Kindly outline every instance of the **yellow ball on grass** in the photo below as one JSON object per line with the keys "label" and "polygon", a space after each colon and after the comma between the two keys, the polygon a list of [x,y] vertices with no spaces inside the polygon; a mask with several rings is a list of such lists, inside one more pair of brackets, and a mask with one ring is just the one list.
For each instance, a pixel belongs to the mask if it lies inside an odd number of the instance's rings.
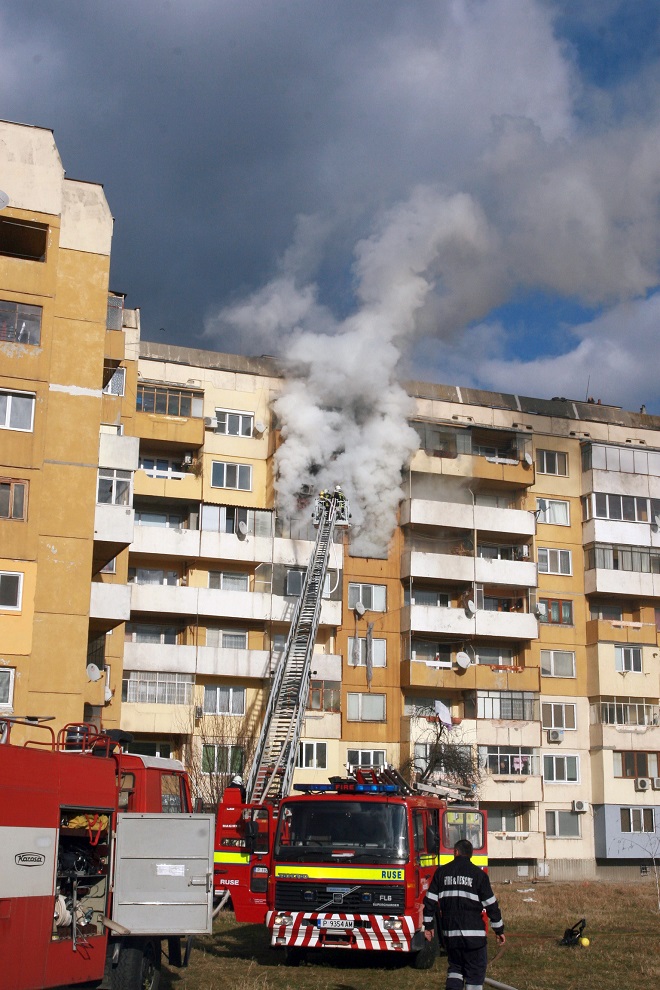
{"label": "yellow ball on grass", "polygon": [[580,945],[586,947],[590,945],[590,942],[589,938],[583,936],[579,939]]}

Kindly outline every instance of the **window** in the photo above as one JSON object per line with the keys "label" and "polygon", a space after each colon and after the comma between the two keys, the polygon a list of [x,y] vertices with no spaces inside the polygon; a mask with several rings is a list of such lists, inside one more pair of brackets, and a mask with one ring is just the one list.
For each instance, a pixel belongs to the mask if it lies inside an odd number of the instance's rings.
{"label": "window", "polygon": [[348,605],[349,609],[354,609],[357,604],[361,603],[366,610],[375,611],[386,611],[386,586],[382,585],[378,585],[354,583],[349,583],[348,594]]}
{"label": "window", "polygon": [[244,650],[248,650],[248,633],[244,630],[236,630],[232,629],[226,630],[211,627],[206,630],[206,646],[225,649]]}
{"label": "window", "polygon": [[4,572],[0,571],[0,609],[18,611],[21,609],[23,573]]}
{"label": "window", "polygon": [[7,429],[28,432],[32,432],[35,406],[35,396],[27,393],[11,392],[0,389],[0,429]]}
{"label": "window", "polygon": [[572,571],[571,550],[544,548],[538,547],[538,569],[539,573],[543,573],[563,575],[570,575]]}
{"label": "window", "polygon": [[475,649],[476,651],[477,661],[480,665],[503,666],[512,666],[516,665],[517,658],[512,649],[507,647],[495,645],[491,646],[476,644]]}
{"label": "window", "polygon": [[13,697],[15,672],[14,668],[1,667],[0,670],[0,711],[13,709]]}
{"label": "window", "polygon": [[192,703],[193,683],[194,677],[190,674],[158,672],[150,671],[125,671],[122,686],[122,700],[128,703],[146,703],[188,705]]}
{"label": "window", "polygon": [[236,715],[241,716],[245,714],[245,688],[222,685],[215,686],[206,685],[204,689],[204,714]]}
{"label": "window", "polygon": [[541,449],[537,451],[537,471],[542,474],[565,476],[568,474],[568,465],[567,454],[561,451],[543,450]]}
{"label": "window", "polygon": [[656,499],[650,499],[650,510],[651,514],[649,517],[649,498],[605,493],[594,493],[583,498],[583,518],[587,520],[594,517],[605,519],[642,522],[646,522],[653,519],[658,512],[660,505]]}
{"label": "window", "polygon": [[539,773],[538,757],[535,751],[530,747],[500,746],[479,746],[479,763],[492,774],[509,776],[514,775],[520,775],[525,776]]}
{"label": "window", "polygon": [[590,620],[617,621],[622,621],[623,616],[623,612],[620,605],[612,605],[600,603],[592,603],[590,607]]}
{"label": "window", "polygon": [[542,676],[553,677],[566,677],[573,678],[576,676],[575,669],[575,653],[571,651],[549,650],[541,650],[541,672]]}
{"label": "window", "polygon": [[232,591],[240,591],[244,592],[249,591],[249,575],[244,572],[231,572],[211,571],[209,574],[209,589]]}
{"label": "window", "polygon": [[97,503],[130,506],[132,501],[131,494],[131,471],[106,468],[99,468],[97,494]]}
{"label": "window", "polygon": [[537,510],[539,510],[538,523],[558,525],[569,525],[569,505],[568,501],[543,498],[538,497],[537,500]]}
{"label": "window", "polygon": [[126,641],[129,642],[160,645],[177,645],[180,630],[175,627],[154,624],[126,623]]}
{"label": "window", "polygon": [[21,303],[0,300],[0,341],[5,341],[39,346],[43,307],[28,305]]}
{"label": "window", "polygon": [[482,718],[502,720],[517,720],[532,721],[538,719],[538,697],[531,692],[493,691],[477,691],[477,718]]}
{"label": "window", "polygon": [[116,396],[120,397],[125,395],[125,389],[126,369],[123,367],[116,368],[111,377],[103,389],[104,394]]}
{"label": "window", "polygon": [[299,597],[302,591],[304,576],[306,572],[299,569],[292,569],[287,571],[286,578],[285,596]]}
{"label": "window", "polygon": [[88,637],[86,664],[95,664],[100,670],[104,670],[105,666],[106,633],[101,633],[97,635]]}
{"label": "window", "polygon": [[252,469],[251,465],[226,462],[212,461],[212,467],[211,486],[221,488],[238,489],[247,491],[251,491],[252,485]]}
{"label": "window", "polygon": [[0,519],[25,520],[27,512],[27,496],[28,482],[8,480],[0,480]]}
{"label": "window", "polygon": [[[366,638],[348,638],[348,664],[354,666],[366,666],[367,650],[367,642]],[[371,647],[372,665],[375,667],[386,667],[386,639],[371,639]]]}
{"label": "window", "polygon": [[640,647],[634,647],[615,645],[615,669],[620,672],[642,672],[642,651]]}
{"label": "window", "polygon": [[253,414],[220,409],[216,409],[215,413],[215,417],[217,421],[216,433],[233,436],[251,437],[253,433]]}
{"label": "window", "polygon": [[[452,767],[446,767],[444,762],[442,747],[436,743],[430,742],[419,742],[414,744],[414,763],[415,769],[422,774],[428,767],[430,761],[433,757],[433,768],[435,772],[444,773],[451,777],[454,771]],[[452,744],[455,754],[463,760],[465,766],[470,760],[472,747]]]}
{"label": "window", "polygon": [[182,778],[176,774],[161,774],[161,813],[174,813],[178,814],[185,810],[183,793],[182,790]]}
{"label": "window", "polygon": [[347,752],[347,762],[354,767],[369,767],[382,766],[385,762],[386,751],[382,750],[364,749],[349,749]]}
{"label": "window", "polygon": [[546,836],[552,838],[552,837],[563,838],[580,838],[580,815],[574,812],[566,811],[546,811]]}
{"label": "window", "polygon": [[139,383],[137,387],[136,400],[136,410],[142,412],[162,414],[180,417],[203,417],[203,393],[180,389]]}
{"label": "window", "polygon": [[48,226],[40,223],[10,218],[0,218],[0,255],[40,262],[44,262],[46,257]]}
{"label": "window", "polygon": [[585,548],[585,568],[590,569],[597,568],[647,573],[660,574],[660,552],[657,548],[639,547],[627,545],[616,546],[599,544],[595,544]]}
{"label": "window", "polygon": [[537,607],[539,615],[539,621],[543,623],[573,625],[573,608],[572,601],[539,598]]}
{"label": "window", "polygon": [[655,833],[655,817],[653,808],[629,807],[621,807],[620,814],[621,832]]}
{"label": "window", "polygon": [[620,752],[614,751],[613,756],[613,776],[619,778],[658,777],[659,754],[655,752],[628,751]]}
{"label": "window", "polygon": [[436,590],[413,587],[411,596],[406,589],[406,597],[410,597],[411,603],[418,606],[441,607],[449,607],[449,596]]}
{"label": "window", "polygon": [[155,568],[139,567],[131,566],[128,570],[128,583],[144,585],[157,585],[178,586],[179,580],[178,572],[171,570],[167,570]]}
{"label": "window", "polygon": [[187,476],[181,461],[168,458],[161,458],[153,456],[147,456],[141,455],[139,461],[139,469],[144,471],[148,477],[154,478],[173,479],[179,480]]}
{"label": "window", "polygon": [[575,755],[544,755],[543,760],[543,771],[544,781],[548,782],[567,783],[576,783],[579,779],[579,757]]}
{"label": "window", "polygon": [[447,666],[451,666],[451,654],[450,647],[438,642],[427,641],[420,639],[412,639],[411,648],[411,656],[412,660],[429,663],[442,663]]}
{"label": "window", "polygon": [[324,742],[308,742],[304,741],[299,744],[298,758],[296,765],[299,768],[322,769],[327,769],[327,744]]}
{"label": "window", "polygon": [[561,729],[572,730],[576,729],[576,705],[571,703],[549,703],[544,702],[541,706],[542,712],[542,725],[543,729],[551,729],[556,728]]}
{"label": "window", "polygon": [[528,813],[519,813],[514,809],[507,807],[500,808],[488,808],[488,832],[498,832],[517,833],[529,831]]}
{"label": "window", "polygon": [[386,710],[386,696],[382,694],[348,693],[347,698],[347,719],[350,721],[384,721]]}
{"label": "window", "polygon": [[202,508],[202,529],[206,531],[235,534],[240,536],[247,535],[270,538],[272,534],[274,512],[267,510],[255,510],[237,506],[225,506],[204,504]]}
{"label": "window", "polygon": [[106,330],[112,330],[121,331],[123,324],[123,313],[124,297],[120,295],[118,296],[109,294],[107,301]]}
{"label": "window", "polygon": [[341,687],[340,682],[333,681],[313,680],[311,682],[307,708],[313,711],[317,711],[338,713],[340,710],[340,703]]}
{"label": "window", "polygon": [[600,705],[600,720],[602,724],[619,725],[660,725],[660,708],[656,703],[646,702],[642,699],[629,698],[625,699],[614,698],[609,700],[601,700]]}
{"label": "window", "polygon": [[174,528],[178,529],[183,528],[184,517],[178,512],[160,511],[150,511],[139,509],[135,509],[135,524],[145,526],[154,526],[166,528]]}
{"label": "window", "polygon": [[206,774],[238,774],[243,772],[245,757],[242,747],[235,745],[223,745],[210,744],[202,746],[202,772]]}

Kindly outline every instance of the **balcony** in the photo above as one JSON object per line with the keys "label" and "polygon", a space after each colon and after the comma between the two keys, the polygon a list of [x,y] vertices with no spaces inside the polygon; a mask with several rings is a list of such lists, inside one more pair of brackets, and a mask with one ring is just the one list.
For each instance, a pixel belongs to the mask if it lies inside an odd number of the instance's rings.
{"label": "balcony", "polygon": [[404,553],[402,559],[402,577],[444,581],[454,583],[471,583],[475,582],[490,585],[501,585],[532,588],[537,586],[537,575],[536,564],[528,560],[503,560],[459,554],[426,553],[419,551],[408,551]]}
{"label": "balcony", "polygon": [[153,476],[142,470],[137,470],[134,476],[134,495],[139,496],[146,496],[171,499],[184,499],[199,502],[202,496],[202,479],[192,472],[178,471],[173,471],[166,477]]}
{"label": "balcony", "polygon": [[303,732],[303,739],[341,739],[341,714],[332,712],[317,712],[306,710]]}
{"label": "balcony", "polygon": [[188,735],[192,733],[194,724],[192,711],[190,705],[176,705],[122,702],[121,711],[121,728],[125,731],[142,735],[146,733],[157,734],[177,734]]}
{"label": "balcony", "polygon": [[124,649],[124,666],[125,670],[172,672],[245,679],[263,679],[269,676],[271,668],[271,655],[269,651],[257,650],[237,650],[186,645],[134,643],[126,642]]}
{"label": "balcony", "polygon": [[[295,604],[294,600],[261,592],[231,591],[182,586],[134,584],[130,586],[132,594],[131,607],[133,612],[169,615],[216,617],[262,621],[290,622]],[[320,624],[337,626],[341,624],[341,602],[325,600],[322,604]]]}
{"label": "balcony", "polygon": [[[660,751],[660,724],[623,724],[611,725],[600,723],[590,725],[590,738],[589,745],[591,750],[609,749],[614,750],[624,750],[635,749],[655,752]],[[658,712],[657,706],[654,711]]]}
{"label": "balcony", "polygon": [[436,668],[423,661],[403,660],[401,664],[401,688],[407,687],[462,691],[479,689],[490,690],[539,691],[539,667],[514,668],[506,668],[493,667],[483,664],[474,664],[463,670],[455,666],[451,668]]}
{"label": "balcony", "polygon": [[135,437],[121,435],[114,433],[101,433],[99,439],[99,466],[114,469],[132,471],[137,469],[139,457],[139,440]]}
{"label": "balcony", "polygon": [[311,663],[312,678],[317,680],[336,681],[342,681],[342,655],[328,654],[318,652],[314,652]]}
{"label": "balcony", "polygon": [[150,412],[142,412],[138,411],[134,417],[136,435],[142,440],[154,447],[159,443],[168,448],[189,449],[198,449],[204,444],[204,421],[202,417],[191,417],[175,416]]}
{"label": "balcony", "polygon": [[648,523],[630,522],[620,520],[598,519],[594,518],[583,523],[583,542],[586,546],[591,543],[617,544],[648,547],[657,546],[657,540],[652,537],[652,532]]}
{"label": "balcony", "polygon": [[134,526],[134,510],[126,505],[104,504],[99,503],[95,505],[94,526],[94,541],[100,543],[109,545],[110,554],[108,560],[115,556],[122,549],[130,545],[133,540]]}
{"label": "balcony", "polygon": [[493,860],[544,859],[544,834],[539,832],[498,832],[488,831],[489,859]]}
{"label": "balcony", "polygon": [[607,568],[593,568],[585,571],[584,583],[586,595],[598,593],[611,594],[632,598],[643,598],[660,597],[660,574],[655,574],[643,572],[616,570]]}
{"label": "balcony", "polygon": [[493,637],[501,639],[530,640],[538,637],[538,623],[534,614],[526,613],[479,610],[471,618],[463,608],[455,608],[413,605],[402,609],[402,631],[443,635]]}
{"label": "balcony", "polygon": [[411,472],[432,473],[463,478],[472,478],[517,488],[526,488],[534,484],[534,472],[529,465],[512,453],[512,456],[483,456],[475,454],[459,454],[454,457],[434,456],[423,450],[418,450],[411,460]]}
{"label": "balcony", "polygon": [[637,645],[644,645],[655,642],[657,637],[656,624],[622,620],[601,620],[593,619],[586,622],[587,645],[595,645],[601,641],[620,644]]}
{"label": "balcony", "polygon": [[479,745],[498,746],[516,746],[537,748],[541,747],[541,721],[507,720],[494,720],[483,718],[470,723],[476,725],[476,741]]}
{"label": "balcony", "polygon": [[403,503],[401,509],[401,525],[413,524],[436,527],[461,529],[465,530],[532,537],[535,532],[535,521],[533,512],[513,509],[499,509],[485,506],[419,499],[410,499]]}
{"label": "balcony", "polygon": [[108,629],[130,619],[131,603],[131,589],[128,585],[92,582],[90,597],[90,619],[95,619]]}
{"label": "balcony", "polygon": [[[509,803],[522,804],[533,804],[542,800],[543,788],[542,776],[538,775],[514,775],[484,774],[479,787],[479,802],[491,802],[498,805]],[[522,853],[516,855],[522,856]]]}

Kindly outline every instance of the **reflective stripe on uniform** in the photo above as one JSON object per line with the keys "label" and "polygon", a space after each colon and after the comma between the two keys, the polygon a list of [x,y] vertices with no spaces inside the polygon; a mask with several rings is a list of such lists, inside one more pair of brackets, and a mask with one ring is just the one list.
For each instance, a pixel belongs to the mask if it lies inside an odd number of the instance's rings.
{"label": "reflective stripe on uniform", "polygon": [[490,905],[496,903],[497,898],[493,895],[493,896],[487,899],[482,901],[482,904],[484,908],[488,907]]}
{"label": "reflective stripe on uniform", "polygon": [[486,938],[485,930],[483,928],[478,930],[443,930],[442,933],[444,937],[481,937]]}
{"label": "reflective stripe on uniform", "polygon": [[[449,890],[444,890],[439,893],[438,898],[452,898],[459,897],[469,899],[481,903],[479,896],[476,894],[471,893],[461,888],[457,887]],[[430,898],[434,895],[428,894],[427,896]]]}

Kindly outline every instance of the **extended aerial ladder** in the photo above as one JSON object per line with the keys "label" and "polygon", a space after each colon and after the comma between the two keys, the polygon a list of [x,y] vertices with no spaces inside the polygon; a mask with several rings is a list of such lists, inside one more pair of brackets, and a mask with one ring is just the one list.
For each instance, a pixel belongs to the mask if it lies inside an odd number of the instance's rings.
{"label": "extended aerial ladder", "polygon": [[339,488],[332,492],[323,492],[316,500],[313,520],[318,529],[315,547],[304,578],[300,595],[296,603],[286,644],[274,675],[264,721],[246,788],[246,802],[254,804],[277,804],[281,798],[289,793],[305,711],[305,705],[311,678],[311,663],[320,617],[323,591],[335,527],[349,525],[348,502]]}

